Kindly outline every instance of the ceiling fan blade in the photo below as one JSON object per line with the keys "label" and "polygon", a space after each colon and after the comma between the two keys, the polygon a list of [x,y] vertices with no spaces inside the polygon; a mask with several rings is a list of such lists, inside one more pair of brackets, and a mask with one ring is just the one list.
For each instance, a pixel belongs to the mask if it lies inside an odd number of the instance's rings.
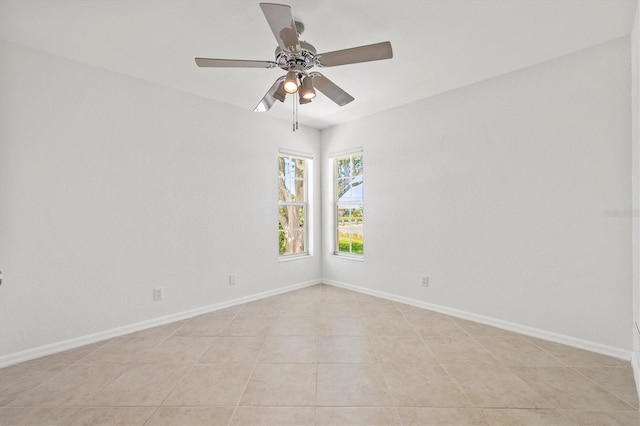
{"label": "ceiling fan blade", "polygon": [[319,65],[325,67],[337,66],[341,65],[388,59],[393,57],[392,47],[390,41],[363,46],[341,50],[325,53],[318,55]]}
{"label": "ceiling fan blade", "polygon": [[225,68],[229,67],[242,68],[273,68],[277,66],[276,62],[270,61],[240,60],[226,59],[199,58],[195,58],[196,64],[200,67],[220,67]]}
{"label": "ceiling fan blade", "polygon": [[254,107],[254,112],[264,112],[269,111],[277,99],[274,95],[278,88],[282,83],[286,76],[282,76],[277,79],[255,108]]}
{"label": "ceiling fan blade", "polygon": [[313,78],[312,82],[314,87],[340,106],[344,106],[354,100],[354,98],[334,83],[327,78],[321,74],[317,72],[313,72],[310,74]]}
{"label": "ceiling fan blade", "polygon": [[290,6],[271,3],[260,3],[261,8],[281,49],[291,52],[295,52],[299,50],[299,43],[296,26],[292,14]]}

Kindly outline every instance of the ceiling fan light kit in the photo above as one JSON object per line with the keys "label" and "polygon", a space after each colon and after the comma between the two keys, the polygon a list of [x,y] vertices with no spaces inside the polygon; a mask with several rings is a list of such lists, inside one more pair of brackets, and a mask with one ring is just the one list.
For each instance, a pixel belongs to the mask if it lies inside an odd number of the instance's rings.
{"label": "ceiling fan light kit", "polygon": [[300,97],[299,100],[299,104],[303,105],[311,102],[311,99],[307,99],[303,97]]}
{"label": "ceiling fan light kit", "polygon": [[298,83],[298,76],[296,70],[290,70],[287,74],[283,83],[283,87],[285,92],[289,94],[292,94],[297,92],[299,86]]}
{"label": "ceiling fan light kit", "polygon": [[277,88],[273,95],[273,97],[281,102],[284,102],[287,93],[286,92],[284,88],[284,81],[282,81],[278,80],[277,82],[276,80]]}
{"label": "ceiling fan light kit", "polygon": [[318,90],[338,105],[343,106],[351,102],[354,98],[319,72],[307,72],[315,66],[323,68],[349,64],[389,59],[393,57],[392,47],[389,41],[347,49],[318,54],[314,46],[298,39],[305,29],[301,22],[294,21],[290,6],[271,3],[259,3],[264,15],[278,43],[275,53],[275,61],[225,59],[195,58],[196,66],[219,68],[280,68],[287,71],[286,75],[279,77],[254,109],[257,113],[270,110],[276,100],[284,103],[287,94],[295,95],[294,100],[294,132],[297,127],[297,106],[295,98],[302,104],[310,103]]}
{"label": "ceiling fan light kit", "polygon": [[302,90],[301,94],[301,98],[311,101],[316,95],[316,93],[314,89],[311,76],[305,76],[301,84]]}

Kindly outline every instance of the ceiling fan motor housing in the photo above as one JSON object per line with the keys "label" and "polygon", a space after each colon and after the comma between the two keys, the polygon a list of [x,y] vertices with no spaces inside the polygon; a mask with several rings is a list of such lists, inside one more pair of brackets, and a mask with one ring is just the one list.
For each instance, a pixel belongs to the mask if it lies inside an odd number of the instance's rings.
{"label": "ceiling fan motor housing", "polygon": [[293,67],[300,68],[306,71],[316,65],[316,57],[317,51],[313,45],[304,41],[300,41],[296,51],[292,52],[286,51],[278,46],[275,51],[275,61],[280,68],[287,71],[291,70]]}

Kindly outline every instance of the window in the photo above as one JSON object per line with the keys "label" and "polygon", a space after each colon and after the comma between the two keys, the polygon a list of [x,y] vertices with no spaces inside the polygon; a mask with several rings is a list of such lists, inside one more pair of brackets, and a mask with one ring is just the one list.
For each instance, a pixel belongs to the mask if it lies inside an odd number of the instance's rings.
{"label": "window", "polygon": [[335,158],[335,206],[336,228],[336,254],[359,255],[364,255],[364,226],[363,157],[362,152],[341,156]]}
{"label": "window", "polygon": [[281,257],[309,254],[308,241],[308,177],[311,159],[280,153],[279,158],[278,190],[279,194],[279,212],[278,217],[279,253]]}

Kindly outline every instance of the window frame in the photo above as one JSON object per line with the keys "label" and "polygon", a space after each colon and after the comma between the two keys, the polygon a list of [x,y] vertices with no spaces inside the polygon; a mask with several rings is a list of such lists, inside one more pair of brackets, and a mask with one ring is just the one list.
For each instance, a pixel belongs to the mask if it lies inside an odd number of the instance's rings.
{"label": "window frame", "polygon": [[[278,253],[279,261],[283,262],[312,256],[312,237],[311,233],[312,211],[311,213],[313,157],[309,154],[281,149],[278,152],[278,165],[281,158],[289,158],[295,160],[303,160],[305,163],[303,180],[304,202],[299,200],[288,202],[280,200],[280,181],[281,177],[278,170],[278,228],[277,232],[278,240]],[[283,207],[304,207],[304,220],[302,228],[304,247],[304,251],[299,253],[280,253],[280,236],[284,229],[280,230],[280,209]],[[288,228],[292,230],[295,228]]]}
{"label": "window frame", "polygon": [[[333,208],[334,226],[333,230],[334,248],[334,254],[335,256],[351,260],[364,261],[364,248],[363,253],[345,252],[339,250],[339,216],[338,211],[339,205],[344,205],[345,201],[341,202],[338,198],[338,169],[337,164],[338,160],[347,158],[362,157],[362,173],[358,175],[350,174],[349,179],[352,180],[356,177],[362,177],[362,202],[356,204],[361,207],[363,219],[364,217],[365,206],[364,187],[364,153],[362,148],[358,148],[353,150],[332,154],[329,157],[332,162],[333,174],[332,172],[333,186]],[[362,235],[364,241],[364,219],[362,225]]]}

